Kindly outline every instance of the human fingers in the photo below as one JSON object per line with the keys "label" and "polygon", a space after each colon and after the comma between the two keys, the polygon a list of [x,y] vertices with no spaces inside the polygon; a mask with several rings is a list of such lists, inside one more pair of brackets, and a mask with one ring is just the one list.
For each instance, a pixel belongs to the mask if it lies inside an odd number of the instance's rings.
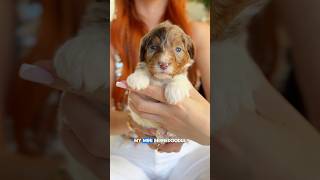
{"label": "human fingers", "polygon": [[138,94],[146,96],[158,101],[163,102],[165,103],[166,101],[164,94],[164,89],[158,86],[149,85],[147,88],[140,90],[131,89],[127,84],[126,81],[120,81],[116,83],[116,86],[120,88],[127,89],[130,91],[134,92]]}
{"label": "human fingers", "polygon": [[167,117],[171,115],[169,115],[171,105],[166,104],[159,102],[155,102],[151,100],[147,97],[141,95],[134,92],[130,92],[129,94],[129,98],[128,98],[131,105],[134,106],[137,111],[140,114],[146,113],[151,114],[158,115],[163,117]]}
{"label": "human fingers", "polygon": [[150,120],[158,123],[162,123],[163,119],[163,118],[158,115],[145,112],[138,111],[136,107],[132,101],[129,101],[128,103],[130,110],[131,110],[135,113],[139,115],[141,118]]}
{"label": "human fingers", "polygon": [[[147,137],[155,137],[156,131],[157,130],[153,128],[149,128],[147,129],[142,127],[132,120],[133,121],[130,121],[131,126],[134,130],[137,136],[141,139]],[[148,146],[152,149],[156,150],[158,147],[159,146],[155,143],[151,143],[153,144],[148,144]]]}
{"label": "human fingers", "polygon": [[20,67],[19,71],[19,75],[22,79],[46,85],[50,85],[54,83],[56,79],[55,74],[51,71],[53,71],[52,67],[46,63],[47,64],[42,67],[37,65],[31,64],[22,64]]}
{"label": "human fingers", "polygon": [[72,93],[80,95],[99,100],[101,102],[105,102],[106,100],[106,93],[103,87],[99,88],[95,92],[91,93],[87,93],[81,90],[77,90],[73,88],[72,87],[69,83],[62,79],[58,77],[54,69],[51,61],[47,60],[42,60],[44,61],[39,61],[34,64],[22,64],[19,71],[19,75],[22,79],[33,82],[45,85],[46,86],[56,89],[64,91],[72,92]]}

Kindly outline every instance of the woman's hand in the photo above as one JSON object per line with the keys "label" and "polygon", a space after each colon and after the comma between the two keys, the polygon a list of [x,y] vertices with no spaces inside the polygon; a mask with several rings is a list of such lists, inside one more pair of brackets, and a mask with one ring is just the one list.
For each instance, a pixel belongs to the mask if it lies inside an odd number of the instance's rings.
{"label": "woman's hand", "polygon": [[107,169],[107,143],[108,139],[107,129],[108,127],[106,110],[102,108],[101,103],[106,100],[100,95],[91,95],[78,91],[73,91],[67,83],[57,77],[53,69],[51,61],[43,61],[35,63],[38,65],[33,65],[25,64],[20,67],[20,75],[23,79],[38,83],[43,84],[56,89],[67,91],[62,97],[60,109],[66,118],[62,118],[61,125],[60,134],[63,142],[66,147],[75,159],[76,159],[87,167],[99,177],[103,179],[107,179],[107,174],[105,170]]}
{"label": "woman's hand", "polygon": [[[195,141],[201,144],[206,145],[210,145],[210,105],[208,101],[203,97],[199,94],[197,90],[193,88],[190,91],[190,97],[183,100],[176,105],[167,104],[164,95],[164,89],[159,87],[154,86],[150,86],[145,89],[140,91],[130,90],[129,99],[129,107],[143,118],[155,121],[159,123],[162,127],[182,138],[187,138]],[[118,82],[117,85],[118,87],[127,88],[126,82]]]}
{"label": "woman's hand", "polygon": [[87,93],[83,91],[74,89],[64,80],[59,78],[56,73],[53,66],[52,61],[46,60],[42,60],[44,61],[38,61],[34,64],[24,64],[20,67],[19,74],[22,79],[26,80],[45,85],[52,88],[68,92],[89,98],[102,103],[105,103],[106,99],[106,92],[101,89],[103,88],[100,88],[93,93]]}
{"label": "woman's hand", "polygon": [[[181,143],[166,143],[164,144],[152,143],[147,145],[152,149],[156,150],[159,152],[164,152],[169,153],[174,152],[178,152],[180,151],[183,144]],[[130,123],[134,131],[137,135],[139,138],[150,137],[155,137],[156,131],[156,129],[152,128],[144,128],[140,126],[136,123],[134,121],[130,121]]]}

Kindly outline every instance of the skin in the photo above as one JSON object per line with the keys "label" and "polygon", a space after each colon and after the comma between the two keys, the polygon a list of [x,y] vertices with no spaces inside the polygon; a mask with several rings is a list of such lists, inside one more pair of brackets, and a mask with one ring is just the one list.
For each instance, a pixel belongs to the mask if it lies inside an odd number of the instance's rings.
{"label": "skin", "polygon": [[[294,160],[281,167],[288,167],[281,172],[281,177],[290,177],[286,179],[305,179],[309,176],[312,178],[318,176],[318,170],[313,167],[319,167],[317,156],[311,156],[319,152],[319,144],[315,144],[319,139],[312,128],[304,123],[306,120],[300,116],[281,98],[268,87],[266,87],[255,95],[260,110],[260,115],[246,110],[241,111],[237,118],[245,117],[246,121],[242,121],[242,123],[236,123],[232,126],[228,127],[225,133],[220,132],[219,139],[215,153],[218,161],[224,162],[229,167],[235,167],[240,174],[255,172],[255,179],[261,179],[265,174],[260,169],[264,169],[276,175],[278,167],[271,163],[270,159],[280,159],[274,152],[280,152],[273,150],[267,153],[262,149],[257,149],[256,142],[261,142],[264,146],[266,141],[269,147],[279,147],[284,149],[282,158]],[[294,41],[295,56],[304,61],[303,66],[297,66],[300,76],[316,81],[318,76],[316,74],[318,67],[316,62],[318,50],[311,51],[319,41],[311,34],[319,34],[316,30],[318,26],[312,23],[304,23],[305,18],[301,17],[301,19],[293,18],[288,18],[288,26],[290,25],[291,35],[297,37]],[[277,139],[287,138],[292,139],[299,139],[299,135],[296,130],[300,131],[303,126],[301,134],[305,134],[314,141],[301,141],[297,144],[293,144],[286,140],[272,141],[263,135],[275,132],[271,129],[277,129],[277,123],[270,126],[260,122],[276,122],[278,118],[280,122],[284,119],[295,119],[295,127],[289,126],[288,129],[294,133],[282,134],[277,134]],[[313,119],[318,119],[318,114],[316,109],[318,101],[315,95],[319,92],[317,85],[318,83],[310,83],[303,81],[303,78],[299,78],[305,101],[308,102],[309,115]],[[287,9],[288,17],[292,16],[293,9],[301,6],[294,4],[301,3],[308,3],[303,1],[294,3],[288,1],[284,5]],[[310,19],[317,16],[312,15],[312,12],[317,12],[317,8],[297,8],[301,11],[305,10],[304,15],[307,14]],[[247,126],[256,131],[251,132],[257,136],[251,136],[247,134]],[[265,157],[258,162],[269,162],[267,163],[259,163],[265,166],[253,166],[259,164],[255,161],[258,157]],[[126,132],[125,127],[121,127],[118,132]],[[258,152],[254,154],[247,154],[244,152]],[[309,72],[303,71],[305,65]],[[267,117],[268,114],[273,114],[273,117]],[[225,175],[232,174],[229,170]],[[292,171],[296,173],[292,178]],[[238,164],[234,162],[246,162]],[[88,109],[85,105],[83,110]],[[261,137],[267,138],[262,141]],[[302,151],[300,148],[307,147]],[[265,132],[260,130],[265,128]],[[86,139],[84,137],[76,139]],[[303,157],[294,161],[298,157]],[[271,102],[270,97],[274,98]],[[225,157],[220,160],[219,157]],[[309,108],[313,107],[314,111]],[[311,26],[313,28],[305,28]],[[301,152],[303,152],[303,156],[301,156]],[[311,2],[316,4],[316,1]],[[82,137],[80,132],[79,137]],[[311,22],[318,22],[313,20]],[[306,32],[300,34],[299,32]],[[236,120],[234,122],[241,122]],[[292,120],[291,122],[287,124],[292,124]],[[83,142],[84,144],[90,142]],[[277,104],[280,106],[275,106]]]}
{"label": "skin", "polygon": [[[319,142],[319,137],[312,128],[305,123],[305,119],[297,114],[282,98],[269,87],[266,87],[255,94],[256,101],[260,114],[253,112],[249,112],[246,110],[241,111],[234,121],[238,123],[237,118],[246,120],[228,127],[226,131],[219,133],[220,141],[217,141],[215,152],[216,156],[215,162],[219,161],[224,162],[227,167],[234,167],[236,174],[232,174],[238,178],[245,173],[250,173],[255,172],[255,179],[260,179],[267,174],[260,169],[263,169],[275,174],[279,166],[273,166],[274,162],[270,164],[270,159],[280,159],[274,152],[279,152],[274,149],[267,153],[261,149],[257,149],[256,142],[261,142],[262,147],[267,143],[269,147],[275,148],[280,147],[284,149],[282,159],[293,159],[285,165],[286,169],[282,169],[281,174],[281,179],[285,179],[284,177],[290,177],[286,179],[308,179],[307,177],[313,178],[318,176],[318,170],[313,167],[319,167],[317,156],[312,156],[319,153],[319,145],[313,142]],[[277,119],[281,120],[286,119],[295,120],[294,126],[287,127],[293,133],[283,134],[277,134],[276,138],[279,139],[283,138],[298,139],[301,134],[307,135],[310,141],[299,141],[298,145],[286,140],[274,141],[270,141],[269,137],[263,135],[275,132],[271,129],[277,129],[277,123],[272,123],[270,128],[270,122],[277,122]],[[64,135],[67,137],[75,137],[70,139],[68,144],[76,151],[85,150],[82,154],[76,155],[83,158],[82,162],[87,162],[91,159],[91,167],[99,164],[88,154],[94,154],[94,158],[98,153],[91,149],[90,151],[77,145],[91,144],[88,140],[82,142],[78,139],[88,139],[83,136],[91,133],[78,132],[77,134],[72,131],[75,135]],[[312,43],[317,43],[314,36],[307,32],[300,35],[301,46],[295,45],[296,54],[304,54],[307,58],[302,58],[303,56],[299,55],[304,62],[304,66],[311,66],[308,62],[315,64],[317,51],[308,51],[314,53],[297,53],[301,50],[307,51],[309,45],[304,48],[302,45],[309,41],[301,37],[307,33],[309,39],[313,39]],[[314,97],[317,87],[317,83],[309,83],[301,88],[308,89],[305,87],[316,86],[313,88],[309,88],[310,93],[309,97]],[[295,25],[296,28],[304,27],[304,28],[295,30],[298,36],[298,31],[312,31],[318,27],[313,24],[312,28],[305,28],[305,24],[302,26]],[[311,72],[300,73],[312,79],[319,76],[315,76],[316,71],[312,70],[319,68],[310,67]],[[256,136],[251,136],[246,133],[249,128],[257,131],[252,132]],[[311,104],[316,104],[318,101],[314,98],[308,98]],[[88,103],[83,103],[82,110],[86,111],[88,108]],[[259,157],[264,157],[258,161],[267,163],[257,163],[255,160]],[[96,120],[100,118],[92,115],[91,120]],[[229,170],[223,176],[232,175]],[[97,146],[93,147],[98,150],[104,148]],[[254,154],[248,154],[244,152],[258,152]],[[314,17],[308,9],[310,18]],[[314,109],[314,118],[318,116]],[[265,166],[254,166],[258,164],[262,164]],[[292,178],[292,171],[296,173]],[[294,5],[295,3],[288,2],[288,4]],[[294,26],[294,17],[291,22]],[[306,147],[303,151],[299,148]],[[293,6],[287,6],[289,10]],[[267,117],[272,113],[273,117]],[[262,122],[268,122],[268,126]],[[246,162],[237,164],[234,162]],[[293,124],[291,121],[286,124]],[[96,144],[103,144],[101,141]],[[290,28],[293,32],[295,28]],[[295,161],[297,157],[302,157]],[[267,129],[262,132],[261,129]],[[270,101],[269,97],[273,97]],[[262,137],[267,138],[262,140]],[[307,105],[311,107],[314,105]],[[94,121],[89,123],[96,123]],[[88,131],[93,132],[93,130]]]}
{"label": "skin", "polygon": [[198,69],[201,73],[201,80],[205,93],[206,98],[209,102],[211,98],[210,89],[210,28],[208,24],[200,22],[192,22],[192,32],[193,30],[192,38],[194,42],[195,48],[195,61],[197,65]]}
{"label": "skin", "polygon": [[[137,113],[143,118],[151,120],[158,122],[161,126],[182,138],[190,139],[195,141],[201,144],[208,145],[210,144],[210,105],[207,100],[200,95],[196,89],[192,88],[190,92],[190,97],[183,100],[176,105],[167,104],[164,95],[164,89],[156,86],[150,86],[144,90],[138,91],[134,90],[130,90],[129,99],[129,106]],[[161,102],[156,102],[151,99],[154,99]],[[151,98],[144,98],[146,96]]]}
{"label": "skin", "polygon": [[[69,85],[62,80],[57,78],[52,67],[51,61],[37,62],[39,68],[45,69],[50,72],[55,79],[55,82],[49,84],[45,83],[44,84],[53,88],[67,91],[63,97],[62,102],[64,105],[63,110],[68,116],[68,122],[62,122],[61,134],[64,142],[68,149],[77,160],[89,168],[99,177],[106,179],[106,174],[103,170],[107,169],[107,151],[106,142],[109,137],[106,132],[105,128],[108,125],[103,110],[97,108],[93,108],[92,103],[97,104],[101,103],[101,99],[81,92],[75,92],[71,90]],[[209,26],[202,23],[192,23],[192,28],[197,30],[193,33],[196,50],[196,57],[195,59],[199,65],[199,71],[201,71],[206,94],[210,97],[209,86],[209,65],[210,61],[209,54],[209,42],[207,46],[203,47],[203,43],[210,39]],[[159,23],[160,18],[164,11],[166,3],[166,1],[160,0],[154,0],[152,1],[137,1],[137,7],[139,13],[144,17],[144,21],[150,29]],[[127,113],[116,111],[110,108],[110,131],[111,135],[119,135],[126,134],[130,131],[125,123],[130,119]],[[167,146],[167,145],[158,150],[165,152],[176,152],[180,150],[172,146]],[[114,72],[114,67],[113,60],[114,50],[111,45],[110,52],[110,72]],[[110,73],[110,87],[113,87],[113,83],[115,83],[114,73]],[[149,16],[151,10],[152,11],[153,16]],[[208,55],[199,55],[203,53],[208,53]],[[73,104],[77,104],[76,108],[71,105]],[[143,130],[143,133],[150,133]],[[110,104],[112,104],[112,99],[110,99]],[[197,31],[201,31],[202,33],[197,33]],[[207,64],[200,65],[205,62]]]}
{"label": "skin", "polygon": [[[210,30],[209,26],[205,23],[197,22],[192,22],[191,24],[193,32],[192,37],[194,42],[195,50],[195,61],[197,65],[198,69],[201,73],[201,79],[204,89],[207,100],[211,99],[210,98]],[[148,1],[148,3],[142,3],[142,1],[135,1],[137,10],[139,14],[143,17],[143,21],[147,24],[150,30],[159,23],[162,15],[164,12],[167,1],[152,0],[154,1]],[[130,120],[126,113],[110,110],[111,114],[111,134],[123,134],[128,133],[128,129],[126,125],[126,121]],[[114,59],[113,61],[114,50],[111,44],[110,59],[110,72],[115,72],[114,71]],[[110,87],[112,87],[115,82],[114,74],[112,73],[110,75]],[[168,152],[173,149],[171,147],[167,149],[163,148],[163,151]],[[153,16],[149,16],[150,11],[154,12]],[[173,148],[175,152],[177,148]],[[197,139],[198,137],[193,138]],[[188,136],[192,136],[191,134]]]}
{"label": "skin", "polygon": [[[135,1],[135,3],[137,11],[144,21],[149,29],[151,29],[157,25],[160,21],[161,17],[164,12],[166,8],[167,2],[167,0],[154,0],[150,1],[146,0],[142,0],[140,1]],[[110,111],[110,134],[113,135],[118,135],[125,134],[129,133],[129,130],[126,124],[126,122],[130,120],[130,117],[124,112],[116,111],[111,108]],[[111,44],[110,51],[110,72],[114,72],[114,49]],[[115,82],[115,80],[114,73],[110,73],[110,86],[108,87],[112,87]],[[112,90],[110,90],[110,96],[111,98],[113,96],[111,94]],[[111,102],[113,100],[110,98]],[[149,15],[152,14],[152,16]],[[113,104],[112,102],[110,103]]]}
{"label": "skin", "polygon": [[[178,75],[185,72],[187,64],[191,63],[194,53],[193,48],[194,50],[193,44],[190,39],[190,37],[184,34],[181,29],[173,25],[166,23],[155,29],[147,35],[143,39],[140,51],[141,61],[147,63],[148,68],[153,77],[159,78],[159,71],[156,65],[161,61],[161,56],[164,51],[166,56],[170,56],[168,63],[172,64],[169,67],[168,73],[174,75]],[[171,152],[179,152],[181,148],[182,144],[172,143],[168,143],[160,146],[158,150],[162,151]],[[135,125],[135,131],[141,131],[139,137],[142,138],[148,135],[144,135],[144,128]],[[177,47],[182,47],[181,52],[177,53],[171,49]],[[153,46],[158,47],[162,49],[161,51],[149,49]],[[152,144],[150,147],[154,149],[158,147],[157,144]],[[161,74],[160,78],[169,78],[171,77],[166,77]],[[146,100],[150,100],[153,98],[149,98]],[[163,98],[162,102],[166,102]],[[132,107],[133,111],[136,108]],[[129,100],[129,106],[130,104],[130,98]],[[155,134],[151,135],[155,137]],[[163,93],[162,91],[159,93]],[[167,129],[166,127],[163,128]]]}

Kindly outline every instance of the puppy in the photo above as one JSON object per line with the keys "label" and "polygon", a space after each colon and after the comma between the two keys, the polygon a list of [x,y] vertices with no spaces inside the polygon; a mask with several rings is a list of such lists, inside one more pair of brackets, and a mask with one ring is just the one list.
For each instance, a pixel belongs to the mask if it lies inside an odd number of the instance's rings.
{"label": "puppy", "polygon": [[[185,98],[189,96],[189,90],[192,85],[188,79],[187,74],[188,68],[192,65],[194,56],[194,46],[190,37],[184,33],[184,31],[179,27],[168,22],[164,22],[157,26],[142,38],[140,49],[140,61],[137,66],[135,72],[128,77],[127,80],[128,86],[133,89],[139,90],[147,88],[150,85],[160,86],[165,88],[165,97],[168,104],[176,104]],[[141,118],[129,108],[133,121],[144,128],[156,128],[158,129],[156,137],[161,138],[174,135],[163,130],[159,125],[159,124],[149,120]]]}

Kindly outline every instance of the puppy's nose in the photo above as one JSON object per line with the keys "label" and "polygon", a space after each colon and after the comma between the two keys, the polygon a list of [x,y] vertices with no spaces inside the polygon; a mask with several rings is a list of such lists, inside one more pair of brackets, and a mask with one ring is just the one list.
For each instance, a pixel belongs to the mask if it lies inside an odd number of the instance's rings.
{"label": "puppy's nose", "polygon": [[162,70],[166,70],[168,68],[169,64],[167,63],[165,63],[159,62],[159,65]]}

